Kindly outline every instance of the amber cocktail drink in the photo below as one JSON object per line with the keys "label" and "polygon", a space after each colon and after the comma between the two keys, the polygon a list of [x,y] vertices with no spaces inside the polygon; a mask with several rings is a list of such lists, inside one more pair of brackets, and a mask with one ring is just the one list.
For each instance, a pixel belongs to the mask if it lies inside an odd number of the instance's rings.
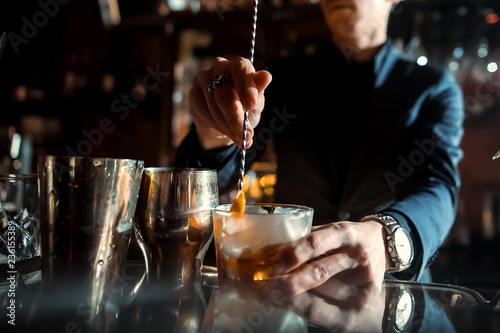
{"label": "amber cocktail drink", "polygon": [[243,214],[229,212],[231,205],[220,205],[214,211],[214,233],[219,279],[220,285],[250,285],[258,281],[268,280],[273,274],[272,266],[279,250],[276,245],[294,241],[310,233],[313,215],[313,209],[305,206],[278,204],[247,204]]}

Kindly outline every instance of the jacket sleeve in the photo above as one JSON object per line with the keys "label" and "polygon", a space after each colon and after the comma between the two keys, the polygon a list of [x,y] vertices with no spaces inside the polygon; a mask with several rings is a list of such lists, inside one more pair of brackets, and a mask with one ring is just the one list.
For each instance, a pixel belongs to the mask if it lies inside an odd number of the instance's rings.
{"label": "jacket sleeve", "polygon": [[460,183],[458,164],[463,155],[460,145],[463,134],[464,106],[462,91],[456,83],[454,78],[448,71],[444,71],[437,83],[429,89],[416,124],[416,134],[407,156],[417,162],[419,157],[423,157],[423,163],[415,169],[412,175],[406,178],[404,188],[398,195],[396,202],[383,211],[394,217],[406,228],[411,232],[417,256],[411,269],[394,275],[401,279],[419,279],[425,270],[437,256],[438,250],[450,231],[455,219]]}
{"label": "jacket sleeve", "polygon": [[[194,123],[192,128],[179,147],[176,152],[176,157],[175,166],[180,167],[203,168],[211,168],[217,170],[218,185],[220,193],[227,193],[236,188],[239,173],[241,150],[234,144],[224,147],[207,150],[200,146]],[[263,126],[258,126],[255,131],[254,145],[247,149],[245,169],[248,170],[252,163],[258,159],[264,152],[269,140],[261,140],[259,134]],[[261,123],[266,121],[267,118],[263,112]]]}
{"label": "jacket sleeve", "polygon": [[225,193],[231,190],[237,184],[239,161],[239,150],[237,146],[233,144],[229,146],[208,150],[204,149],[199,143],[196,131],[195,125],[193,125],[190,131],[176,151],[176,157],[175,166],[179,167],[202,168],[209,168],[217,170],[217,175],[218,185],[220,193]]}

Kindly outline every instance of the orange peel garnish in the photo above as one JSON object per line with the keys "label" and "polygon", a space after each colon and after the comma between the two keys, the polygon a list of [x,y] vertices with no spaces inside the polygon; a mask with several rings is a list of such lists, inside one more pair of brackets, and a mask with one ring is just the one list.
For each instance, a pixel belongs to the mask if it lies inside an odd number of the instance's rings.
{"label": "orange peel garnish", "polygon": [[245,196],[244,191],[239,191],[239,192],[234,202],[229,211],[231,213],[239,214],[243,214],[245,209],[246,200]]}

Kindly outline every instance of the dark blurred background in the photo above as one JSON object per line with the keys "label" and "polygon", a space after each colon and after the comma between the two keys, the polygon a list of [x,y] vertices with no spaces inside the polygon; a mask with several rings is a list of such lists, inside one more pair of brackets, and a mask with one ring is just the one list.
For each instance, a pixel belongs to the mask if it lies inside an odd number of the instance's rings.
{"label": "dark blurred background", "polygon": [[[143,159],[147,166],[167,166],[173,164],[176,148],[191,125],[187,95],[197,72],[208,65],[212,56],[249,56],[253,2],[246,0],[46,0],[34,1],[18,0],[0,4],[0,33],[7,33],[5,48],[0,63],[0,173],[36,173],[36,156],[44,154],[92,156]],[[462,145],[465,155],[460,165],[463,184],[456,223],[433,267],[434,281],[470,286],[488,296],[500,289],[500,163],[491,159],[500,146],[500,69],[500,3],[496,0],[438,0],[416,1],[406,0],[394,9],[388,33],[406,57],[421,64],[446,67],[454,73],[464,92],[466,112],[465,133]],[[263,68],[267,60],[281,55],[311,52],[329,36],[316,0],[266,0],[260,2],[255,62],[256,68]],[[255,201],[272,200],[275,166],[272,150],[249,173],[248,195]]]}

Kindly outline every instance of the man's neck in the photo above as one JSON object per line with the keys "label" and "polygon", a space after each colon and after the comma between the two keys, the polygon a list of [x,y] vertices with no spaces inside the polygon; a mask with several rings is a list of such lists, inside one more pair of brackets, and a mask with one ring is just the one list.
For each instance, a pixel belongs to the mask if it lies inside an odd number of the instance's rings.
{"label": "man's neck", "polygon": [[356,62],[365,62],[370,60],[374,58],[375,56],[383,46],[387,40],[387,38],[379,39],[376,41],[371,41],[368,43],[361,43],[355,40],[339,40],[333,36],[332,37],[333,43],[341,52],[345,57],[352,60]]}

